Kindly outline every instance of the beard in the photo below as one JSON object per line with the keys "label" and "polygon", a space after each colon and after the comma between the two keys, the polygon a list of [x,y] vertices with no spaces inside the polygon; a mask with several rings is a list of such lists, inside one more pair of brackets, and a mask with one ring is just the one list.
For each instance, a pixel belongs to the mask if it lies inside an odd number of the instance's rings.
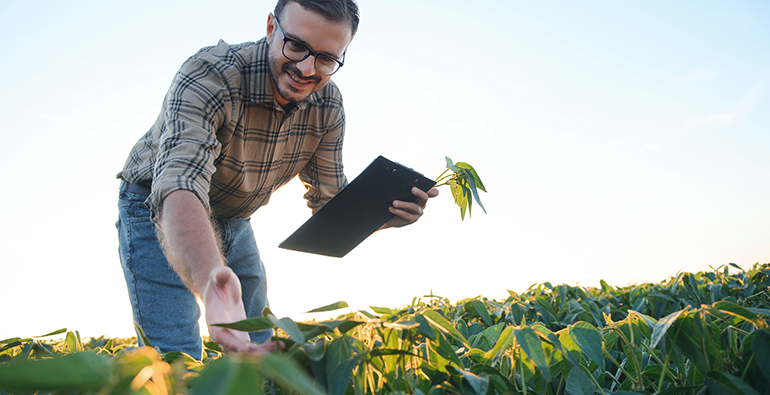
{"label": "beard", "polygon": [[[321,76],[315,75],[306,78],[296,66],[296,62],[288,61],[282,64],[274,57],[270,57],[268,64],[270,75],[273,81],[273,85],[280,97],[292,104],[305,99],[311,94],[322,88],[324,84],[320,84],[321,80]],[[304,81],[311,81],[315,86],[311,91],[305,94],[293,86],[280,82],[282,75],[288,73]]]}

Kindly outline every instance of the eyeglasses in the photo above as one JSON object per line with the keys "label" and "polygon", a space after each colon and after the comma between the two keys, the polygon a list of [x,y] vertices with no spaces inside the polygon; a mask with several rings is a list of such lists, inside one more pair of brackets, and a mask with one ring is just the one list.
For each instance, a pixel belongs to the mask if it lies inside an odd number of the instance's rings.
{"label": "eyeglasses", "polygon": [[328,55],[318,53],[312,50],[306,45],[298,41],[286,37],[282,29],[276,16],[274,18],[276,26],[284,42],[282,50],[283,55],[288,59],[294,62],[300,62],[312,55],[314,58],[314,64],[315,68],[319,73],[330,76],[340,69],[344,64],[345,53],[343,53],[342,62]]}

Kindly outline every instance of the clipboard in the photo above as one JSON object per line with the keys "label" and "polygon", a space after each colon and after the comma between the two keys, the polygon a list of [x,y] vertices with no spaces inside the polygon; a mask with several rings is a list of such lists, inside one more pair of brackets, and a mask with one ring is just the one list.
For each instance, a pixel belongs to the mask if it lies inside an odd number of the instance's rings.
{"label": "clipboard", "polygon": [[334,257],[343,257],[394,216],[389,210],[394,200],[416,202],[417,198],[410,191],[415,186],[426,192],[435,185],[434,181],[409,168],[379,156],[360,174],[322,207],[292,234],[279,244],[279,248]]}

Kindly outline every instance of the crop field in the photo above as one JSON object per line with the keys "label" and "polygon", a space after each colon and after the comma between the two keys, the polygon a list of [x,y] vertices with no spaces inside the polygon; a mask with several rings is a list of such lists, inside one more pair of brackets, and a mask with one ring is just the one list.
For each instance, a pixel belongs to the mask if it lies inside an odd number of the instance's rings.
{"label": "crop field", "polygon": [[314,311],[344,311],[334,320],[307,322],[275,317],[268,309],[260,316],[226,326],[244,330],[274,329],[285,346],[281,352],[260,358],[221,354],[216,344],[207,341],[202,362],[180,353],[161,353],[150,347],[137,347],[135,339],[82,338],[78,332],[64,329],[44,336],[0,340],[0,394],[291,394],[604,394],[770,394],[770,264],[757,264],[745,270],[731,263],[708,272],[682,273],[659,283],[616,288],[603,282],[599,288],[537,283],[523,293],[511,292],[505,301],[476,297],[454,303],[433,294],[413,299],[410,304],[399,308],[371,307],[372,312],[350,310],[343,301]]}

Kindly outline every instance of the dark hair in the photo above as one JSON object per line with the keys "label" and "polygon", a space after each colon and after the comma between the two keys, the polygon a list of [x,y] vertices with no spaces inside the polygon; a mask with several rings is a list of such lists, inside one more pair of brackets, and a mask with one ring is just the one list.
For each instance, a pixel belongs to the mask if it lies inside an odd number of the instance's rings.
{"label": "dark hair", "polygon": [[359,12],[358,7],[354,0],[279,0],[274,10],[274,14],[277,18],[281,16],[286,6],[291,2],[295,2],[306,9],[314,11],[320,14],[330,21],[337,22],[343,22],[350,21],[352,30],[352,37],[356,34],[359,22]]}

